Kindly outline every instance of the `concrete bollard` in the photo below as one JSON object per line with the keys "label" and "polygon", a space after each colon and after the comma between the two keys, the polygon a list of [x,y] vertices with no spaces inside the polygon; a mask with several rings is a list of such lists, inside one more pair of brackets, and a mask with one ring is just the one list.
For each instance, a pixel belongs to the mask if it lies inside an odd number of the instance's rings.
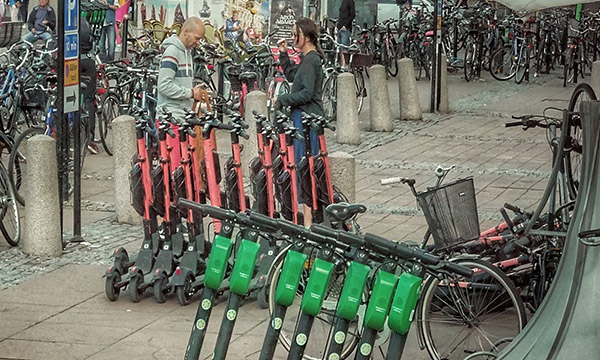
{"label": "concrete bollard", "polygon": [[354,80],[354,75],[350,73],[343,73],[337,76],[337,107],[336,111],[337,115],[337,129],[336,138],[338,143],[353,144],[357,145],[360,144],[360,135],[357,98]]}
{"label": "concrete bollard", "polygon": [[333,185],[340,189],[340,190],[347,198],[349,202],[356,202],[355,179],[355,158],[351,155],[345,152],[338,151],[333,153],[329,154],[332,180]]}
{"label": "concrete bollard", "polygon": [[386,73],[385,67],[381,65],[374,65],[369,68],[370,104],[370,109],[371,123],[370,127],[371,131],[382,131],[389,132],[393,130],[393,121],[390,106],[389,92],[387,84]]}
{"label": "concrete bollard", "polygon": [[250,127],[246,130],[249,136],[249,140],[241,139],[243,144],[242,159],[242,168],[245,176],[250,175],[248,170],[251,160],[258,155],[257,132],[255,118],[252,113],[255,109],[259,114],[267,115],[267,110],[268,112],[266,94],[260,91],[252,91],[246,96],[246,100],[244,112],[245,122]]}
{"label": "concrete bollard", "polygon": [[447,59],[446,55],[442,54],[441,57],[441,65],[440,63],[441,68],[440,85],[441,87],[439,103],[439,113],[450,113],[449,102],[449,98],[447,78]]}
{"label": "concrete bollard", "polygon": [[594,61],[592,68],[592,73],[590,83],[590,85],[594,91],[596,95],[596,97],[600,97],[600,60],[596,60],[598,61]]}
{"label": "concrete bollard", "polygon": [[36,256],[53,257],[61,256],[63,251],[61,236],[59,198],[57,161],[56,152],[56,143],[53,138],[43,135],[37,135],[27,140],[27,152],[38,155],[28,157],[27,168],[26,186],[24,196],[26,204],[24,217],[22,246],[25,253]]}
{"label": "concrete bollard", "polygon": [[129,179],[129,175],[131,171],[131,160],[137,152],[137,144],[135,124],[135,120],[132,116],[122,115],[113,120],[112,124],[113,128],[114,148],[113,154],[114,174],[115,196],[115,206],[117,222],[136,225],[141,223],[142,218],[135,210],[131,204],[131,192]]}
{"label": "concrete bollard", "polygon": [[422,120],[422,111],[420,103],[413,62],[412,59],[406,58],[398,60],[398,68],[399,98],[401,119],[410,120]]}

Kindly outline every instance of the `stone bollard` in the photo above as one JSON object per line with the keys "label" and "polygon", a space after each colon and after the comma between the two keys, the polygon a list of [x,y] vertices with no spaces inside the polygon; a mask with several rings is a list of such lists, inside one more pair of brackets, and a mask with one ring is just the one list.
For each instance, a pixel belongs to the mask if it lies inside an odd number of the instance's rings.
{"label": "stone bollard", "polygon": [[27,141],[27,152],[38,155],[29,157],[27,164],[27,172],[25,192],[24,196],[26,204],[24,221],[22,226],[23,232],[22,246],[25,253],[36,256],[53,257],[61,256],[63,251],[61,236],[58,178],[56,147],[56,141],[51,137],[43,135],[36,135]]}
{"label": "stone bollard", "polygon": [[441,57],[441,65],[440,63],[441,68],[440,87],[441,87],[439,103],[439,113],[449,113],[450,110],[449,105],[449,98],[447,78],[447,59],[446,55],[442,54]]}
{"label": "stone bollard", "polygon": [[350,73],[343,73],[337,76],[337,107],[336,111],[337,115],[337,136],[336,138],[338,143],[353,144],[357,145],[360,144],[360,135],[357,98],[354,79],[354,75]]}
{"label": "stone bollard", "polygon": [[355,158],[351,155],[345,152],[339,151],[329,154],[332,180],[333,185],[340,189],[340,190],[347,198],[349,202],[355,202],[356,197],[355,192]]}
{"label": "stone bollard", "polygon": [[129,177],[131,170],[131,163],[132,159],[137,152],[137,143],[134,117],[124,115],[116,118],[112,121],[114,144],[113,159],[114,169],[115,203],[116,216],[119,223],[124,223],[136,225],[141,223],[142,218],[135,210],[131,204],[131,193]]}
{"label": "stone bollard", "polygon": [[600,60],[596,60],[598,61],[594,61],[592,68],[592,73],[590,83],[590,85],[594,91],[596,95],[596,97],[600,97]]}
{"label": "stone bollard", "polygon": [[241,139],[243,145],[242,158],[242,168],[245,176],[249,176],[248,168],[249,168],[251,160],[258,155],[257,132],[255,118],[251,111],[256,110],[259,114],[267,115],[268,110],[266,94],[260,91],[252,91],[246,96],[246,100],[244,112],[245,122],[250,127],[246,130],[249,136],[249,140]]}
{"label": "stone bollard", "polygon": [[381,65],[374,65],[369,68],[370,104],[370,112],[371,120],[370,131],[382,131],[389,132],[393,130],[393,121],[390,106],[389,92],[387,84],[386,73],[385,67]]}
{"label": "stone bollard", "polygon": [[398,60],[398,68],[399,98],[401,119],[410,120],[422,120],[422,111],[420,103],[417,85],[414,71],[414,67],[412,59],[406,58]]}

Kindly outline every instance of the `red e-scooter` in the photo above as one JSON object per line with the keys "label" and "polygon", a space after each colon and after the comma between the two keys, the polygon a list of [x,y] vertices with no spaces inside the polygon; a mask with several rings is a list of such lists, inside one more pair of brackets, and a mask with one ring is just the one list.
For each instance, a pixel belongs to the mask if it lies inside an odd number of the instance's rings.
{"label": "red e-scooter", "polygon": [[249,139],[249,135],[244,131],[249,127],[243,120],[239,113],[230,113],[231,124],[233,128],[230,133],[232,151],[232,155],[228,160],[226,164],[226,185],[229,208],[237,212],[245,212],[250,206],[250,202],[249,197],[245,195],[242,170],[240,138]]}
{"label": "red e-scooter", "polygon": [[137,153],[133,160],[133,166],[130,176],[130,180],[132,195],[132,204],[134,208],[143,218],[144,238],[139,252],[135,261],[130,261],[126,248],[120,247],[113,252],[114,264],[108,268],[105,274],[105,291],[107,298],[111,301],[116,301],[122,289],[129,285],[133,274],[147,274],[151,272],[158,251],[161,245],[158,229],[157,212],[154,206],[154,201],[150,171],[151,162],[146,145],[146,134],[154,137],[154,131],[151,126],[151,122],[142,109],[131,112],[136,120]]}
{"label": "red e-scooter", "polygon": [[272,218],[275,216],[275,207],[272,154],[273,150],[277,145],[278,139],[273,127],[269,122],[265,116],[253,110],[253,114],[256,120],[256,124],[258,139],[259,157],[253,160],[250,167],[253,189],[253,193],[255,200],[254,205],[252,210],[268,216]]}

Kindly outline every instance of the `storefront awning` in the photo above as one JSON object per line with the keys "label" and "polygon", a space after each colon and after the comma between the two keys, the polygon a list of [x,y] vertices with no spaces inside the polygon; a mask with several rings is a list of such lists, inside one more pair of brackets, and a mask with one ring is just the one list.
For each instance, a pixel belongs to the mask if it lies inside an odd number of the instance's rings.
{"label": "storefront awning", "polygon": [[548,8],[564,6],[573,5],[583,3],[583,4],[597,2],[593,0],[497,0],[497,2],[502,4],[517,12],[531,12]]}

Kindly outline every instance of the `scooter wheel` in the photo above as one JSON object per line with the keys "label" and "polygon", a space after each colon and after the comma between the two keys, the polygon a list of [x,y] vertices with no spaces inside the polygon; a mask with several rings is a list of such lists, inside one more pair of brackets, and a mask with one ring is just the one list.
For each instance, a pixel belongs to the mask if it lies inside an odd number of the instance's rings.
{"label": "scooter wheel", "polygon": [[165,273],[161,273],[160,277],[154,281],[153,288],[154,295],[155,299],[158,303],[165,303],[167,299],[168,285],[168,278]]}
{"label": "scooter wheel", "polygon": [[267,288],[265,285],[264,287],[260,289],[257,293],[257,302],[260,308],[263,309],[268,309],[269,305],[268,300]]}
{"label": "scooter wheel", "polygon": [[193,286],[194,279],[192,274],[188,273],[185,278],[183,286],[178,286],[176,289],[177,298],[178,302],[181,306],[185,306],[189,304],[193,295],[194,291]]}
{"label": "scooter wheel", "polygon": [[131,276],[130,282],[129,284],[130,296],[132,303],[136,303],[140,302],[141,298],[142,292],[140,288],[141,282],[143,281],[143,277],[138,274],[136,274]]}
{"label": "scooter wheel", "polygon": [[108,299],[109,300],[115,302],[119,296],[120,292],[120,287],[115,286],[117,283],[121,281],[121,276],[118,270],[114,269],[114,275],[107,277],[105,283],[105,292]]}

